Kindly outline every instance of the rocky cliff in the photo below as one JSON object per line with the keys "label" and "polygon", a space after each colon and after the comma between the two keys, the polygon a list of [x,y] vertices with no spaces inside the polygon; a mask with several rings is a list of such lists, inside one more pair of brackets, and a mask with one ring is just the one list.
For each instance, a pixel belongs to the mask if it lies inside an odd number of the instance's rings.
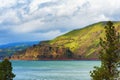
{"label": "rocky cliff", "polygon": [[[21,52],[18,52],[16,55],[12,56],[12,59],[18,59],[29,60],[33,60],[50,59],[98,59],[99,50],[100,50],[99,42],[99,38],[102,37],[103,39],[104,35],[104,27],[106,24],[106,22],[98,22],[100,23],[96,23],[85,27],[81,29],[77,29],[69,32],[63,35],[59,36],[52,40],[40,43],[40,44],[32,46],[33,47],[28,48],[25,50]],[[119,28],[120,22],[114,22],[114,25],[117,31],[120,32],[120,26]]]}
{"label": "rocky cliff", "polygon": [[17,54],[13,55],[11,58],[11,59],[16,60],[54,60],[65,59],[69,59],[73,58],[73,52],[71,52],[69,48],[61,47],[56,46],[48,44],[41,42],[40,44],[32,46],[33,47],[30,47],[23,51],[17,52]]}

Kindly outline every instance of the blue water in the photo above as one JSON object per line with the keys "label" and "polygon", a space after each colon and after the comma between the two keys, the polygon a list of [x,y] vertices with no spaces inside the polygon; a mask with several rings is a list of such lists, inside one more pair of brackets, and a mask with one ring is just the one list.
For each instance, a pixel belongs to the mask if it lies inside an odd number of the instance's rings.
{"label": "blue water", "polygon": [[14,80],[90,80],[89,71],[90,73],[91,69],[92,71],[94,66],[98,66],[100,65],[100,61],[12,61],[13,68],[13,72],[16,74],[16,78],[15,76]]}

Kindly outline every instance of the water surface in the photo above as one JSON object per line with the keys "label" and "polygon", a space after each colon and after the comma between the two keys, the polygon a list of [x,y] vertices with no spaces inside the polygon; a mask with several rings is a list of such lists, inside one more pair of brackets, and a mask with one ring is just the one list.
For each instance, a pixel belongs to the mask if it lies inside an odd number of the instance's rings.
{"label": "water surface", "polygon": [[93,69],[93,66],[98,66],[100,65],[100,61],[12,61],[13,68],[13,72],[16,74],[16,78],[15,76],[14,80],[90,80],[89,72]]}

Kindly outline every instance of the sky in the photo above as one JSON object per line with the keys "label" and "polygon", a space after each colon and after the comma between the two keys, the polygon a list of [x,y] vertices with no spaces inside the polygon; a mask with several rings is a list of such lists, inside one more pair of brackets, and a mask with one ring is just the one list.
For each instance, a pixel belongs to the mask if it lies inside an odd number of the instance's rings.
{"label": "sky", "polygon": [[76,29],[81,28],[94,23],[101,21],[109,21],[107,20],[115,21],[119,21],[120,19],[120,0],[0,0],[0,44],[10,43],[15,42],[34,41],[49,40],[54,38],[65,33],[74,29]]}

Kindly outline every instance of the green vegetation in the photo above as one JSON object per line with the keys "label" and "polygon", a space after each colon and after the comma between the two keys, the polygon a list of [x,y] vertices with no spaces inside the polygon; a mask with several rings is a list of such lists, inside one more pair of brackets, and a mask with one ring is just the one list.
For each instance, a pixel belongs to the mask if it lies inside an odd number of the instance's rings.
{"label": "green vegetation", "polygon": [[[69,49],[72,54],[73,56],[74,54],[74,58],[81,59],[79,58],[84,59],[90,59],[95,60],[93,59],[98,59],[98,55],[100,50],[101,50],[101,47],[99,47],[99,38],[101,37],[105,37],[104,27],[106,24],[106,22],[98,22],[100,23],[96,23],[88,26],[81,29],[77,29],[69,32],[63,35],[59,36],[52,40],[48,41],[44,41],[39,44],[36,45],[21,52],[18,52],[18,55],[12,57],[14,57],[13,59],[17,58],[16,59],[20,58],[18,59],[23,59],[23,56],[25,60],[26,59],[29,58],[30,60],[32,59],[33,61],[33,56],[35,61],[37,57],[38,59],[42,54],[42,57],[44,57],[43,54],[49,55],[46,57],[55,58],[55,57],[60,58],[66,56],[66,54],[63,54],[67,51],[70,52],[67,50],[68,49]],[[120,22],[113,22],[115,26],[115,28],[119,33],[120,31],[120,26],[119,28]],[[63,49],[66,48],[67,48],[66,50]],[[24,57],[25,55],[27,58]],[[52,46],[52,50],[51,48]],[[44,49],[45,48],[47,49]],[[70,58],[70,55],[69,56]]]}
{"label": "green vegetation", "polygon": [[105,38],[103,39],[100,38],[100,43],[101,47],[100,54],[101,66],[99,67],[95,67],[95,71],[94,69],[91,73],[92,80],[117,80],[118,76],[119,76],[119,72],[117,68],[118,68],[118,64],[120,60],[119,45],[120,44],[119,39],[119,34],[116,32],[115,27],[114,27],[112,22],[110,20],[107,24],[107,26],[105,26]]}
{"label": "green vegetation", "polygon": [[11,63],[8,59],[4,59],[0,64],[0,80],[14,80],[12,79],[16,76],[12,73],[12,67]]}
{"label": "green vegetation", "polygon": [[[74,52],[75,55],[81,55],[81,56],[89,58],[89,57],[92,58],[97,58],[97,54],[98,54],[100,49],[99,44],[99,37],[103,37],[105,36],[104,27],[102,26],[105,26],[106,22],[98,22],[100,23],[93,24],[81,29],[77,29],[69,32],[54,39],[49,41],[48,43],[50,44],[60,46],[58,47],[63,46],[69,48],[70,50]],[[119,33],[120,29],[118,26],[119,24],[120,26],[120,22],[114,22],[114,25],[117,27],[115,27],[118,31]]]}

